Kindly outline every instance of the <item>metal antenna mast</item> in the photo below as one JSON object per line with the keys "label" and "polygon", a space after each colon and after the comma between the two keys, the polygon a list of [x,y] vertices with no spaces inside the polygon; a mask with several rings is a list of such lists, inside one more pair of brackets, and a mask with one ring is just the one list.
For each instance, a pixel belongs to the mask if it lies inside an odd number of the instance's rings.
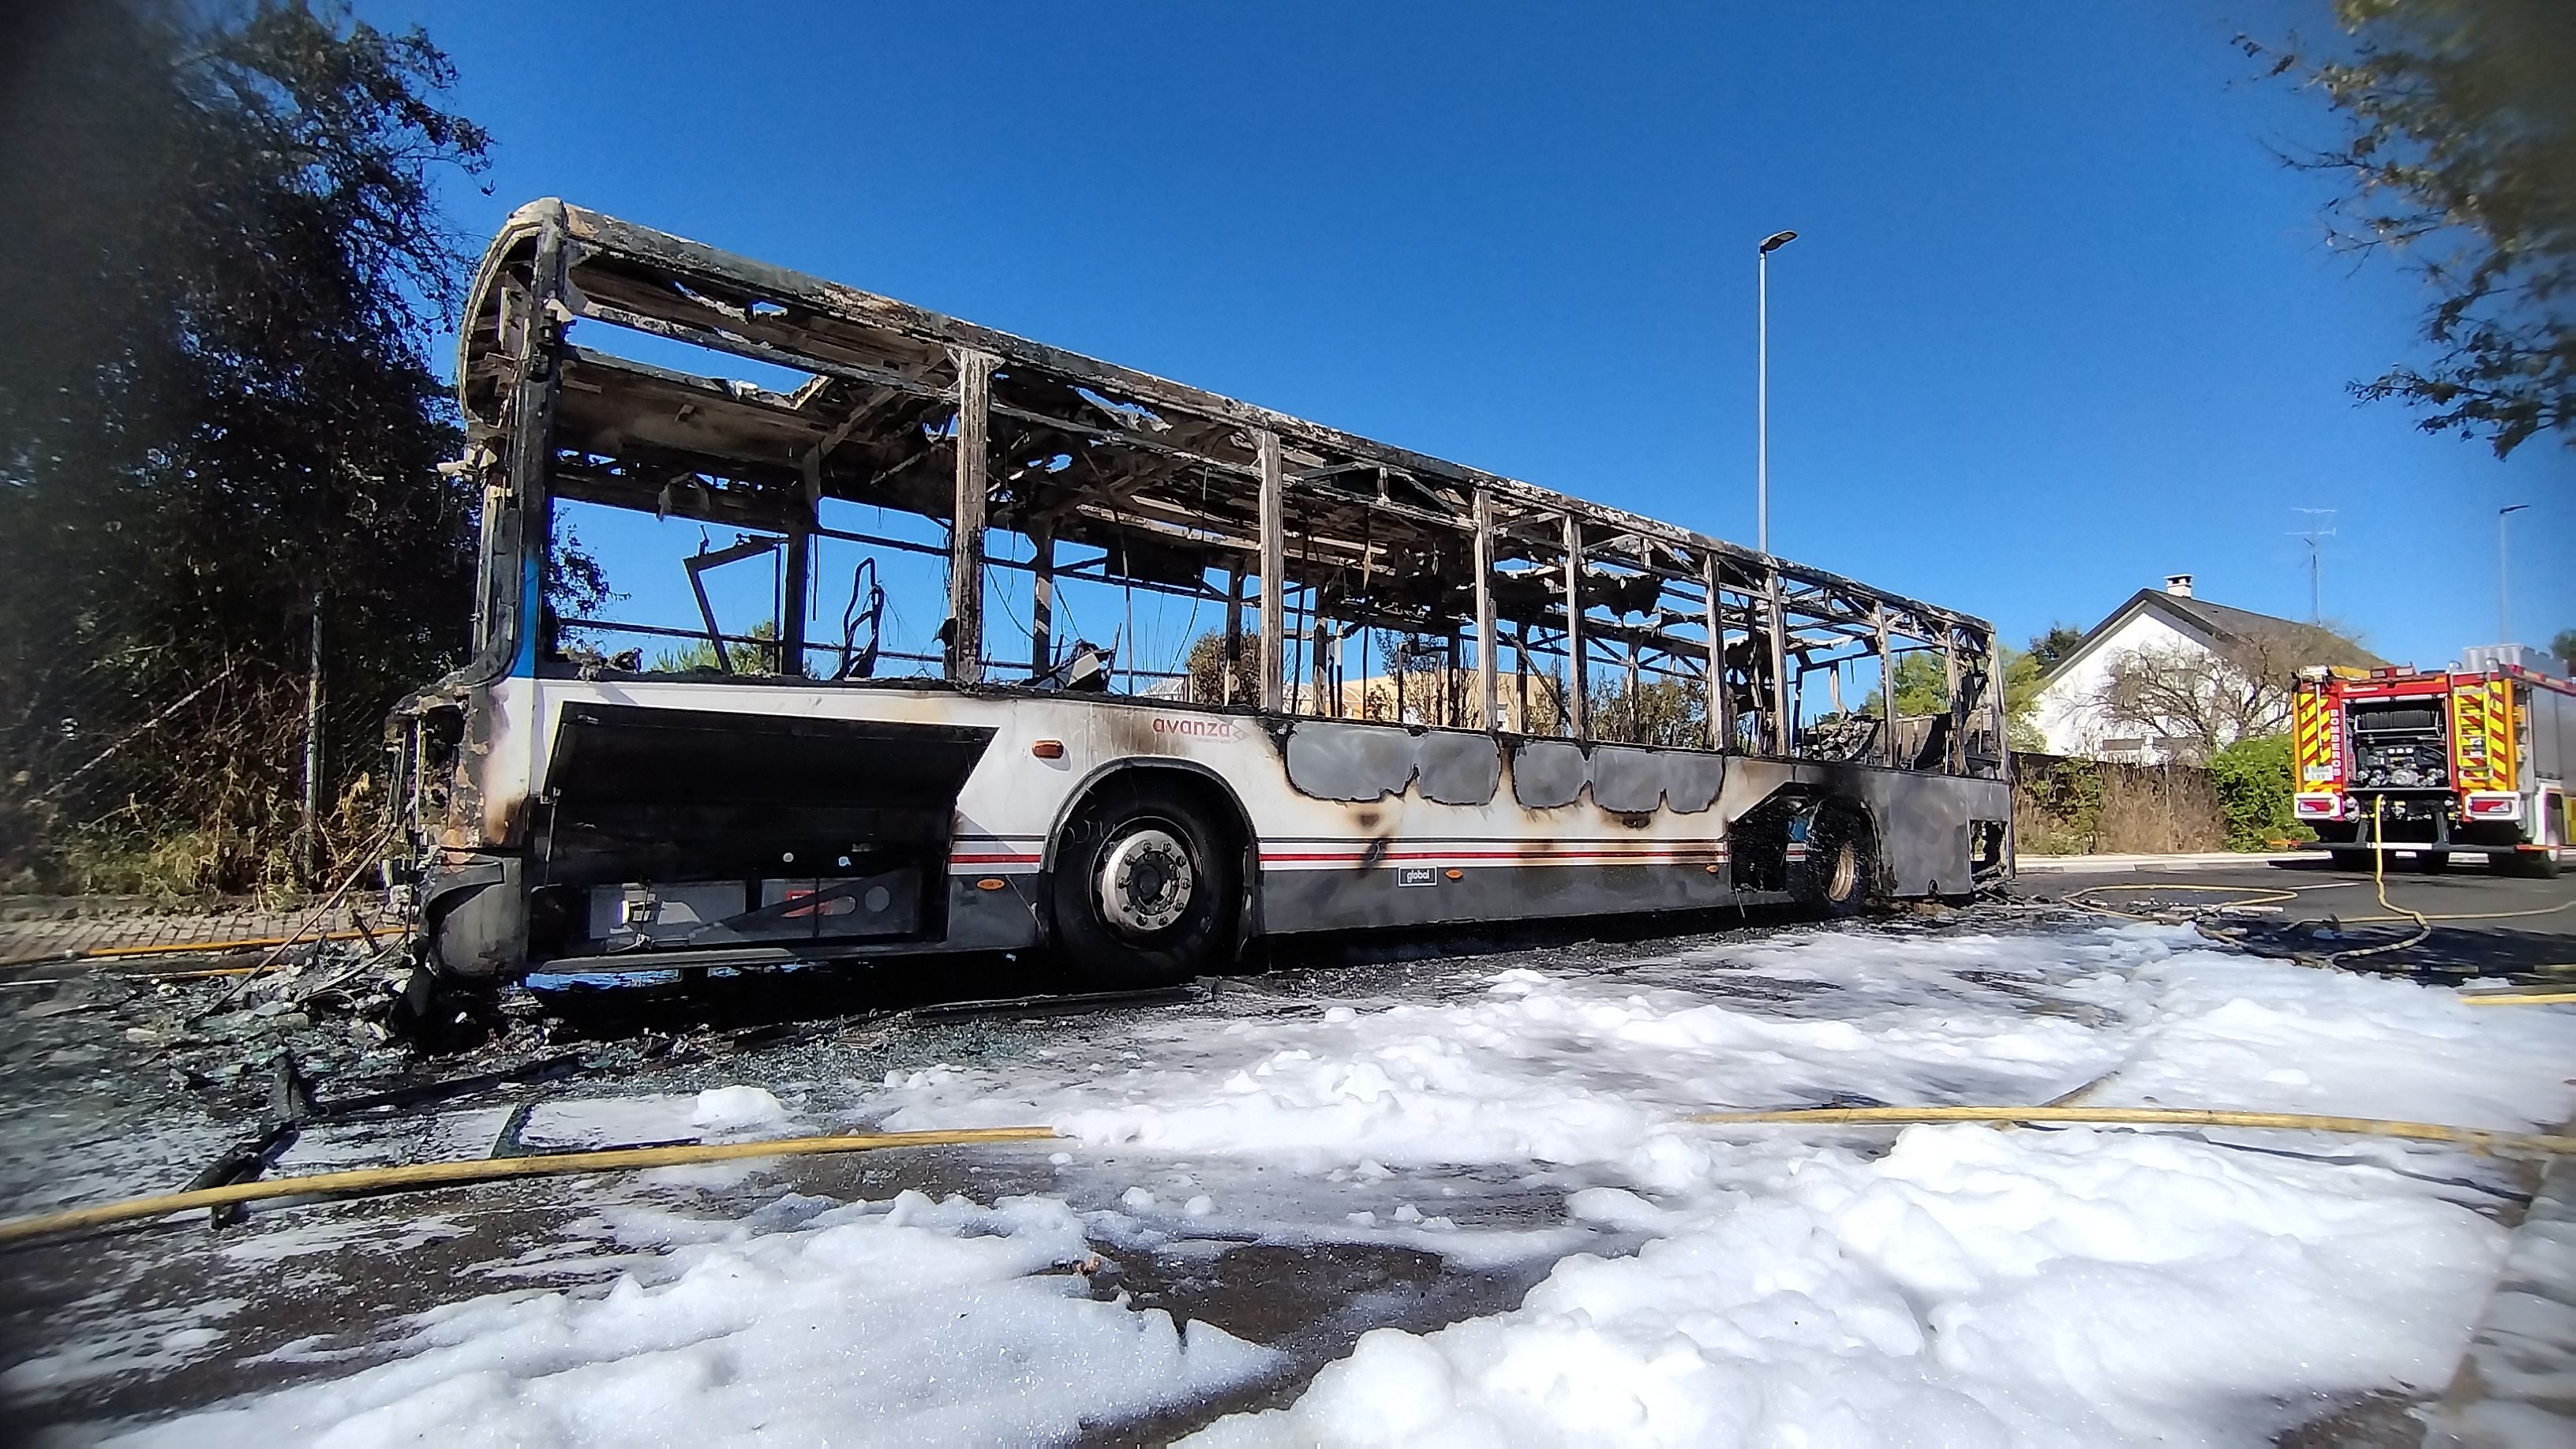
{"label": "metal antenna mast", "polygon": [[2312,525],[2306,530],[2292,532],[2290,536],[2301,539],[2308,545],[2312,596],[2311,623],[2322,625],[2322,540],[2336,536],[2331,524],[2337,510],[2318,508],[2295,508],[2295,512],[2310,516]]}

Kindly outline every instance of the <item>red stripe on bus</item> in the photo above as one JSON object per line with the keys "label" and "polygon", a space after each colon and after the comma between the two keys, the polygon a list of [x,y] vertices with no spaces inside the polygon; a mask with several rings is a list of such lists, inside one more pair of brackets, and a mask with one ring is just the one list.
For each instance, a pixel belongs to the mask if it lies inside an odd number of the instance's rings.
{"label": "red stripe on bus", "polygon": [[1687,861],[1726,854],[1726,846],[1678,846],[1670,851],[1388,851],[1372,857],[1368,851],[1325,851],[1321,853],[1280,853],[1261,851],[1264,861],[1413,861],[1647,861]]}

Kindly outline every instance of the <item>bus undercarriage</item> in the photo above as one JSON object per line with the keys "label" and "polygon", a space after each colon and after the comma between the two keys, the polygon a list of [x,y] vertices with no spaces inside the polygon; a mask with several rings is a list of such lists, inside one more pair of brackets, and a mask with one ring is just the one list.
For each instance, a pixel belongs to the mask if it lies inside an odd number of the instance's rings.
{"label": "bus undercarriage", "polygon": [[[426,964],[449,983],[503,982],[536,970],[655,969],[1055,946],[1083,983],[1146,986],[1210,969],[1257,935],[1793,901],[1844,910],[1871,896],[1959,895],[2010,868],[2009,790],[1994,633],[1985,623],[1633,515],[1383,445],[548,201],[521,209],[496,239],[475,282],[460,351],[469,476],[482,485],[484,555],[472,664],[403,702],[391,725],[411,836],[396,867]],[[739,535],[681,558],[698,627],[576,613],[566,520],[584,509]],[[1077,594],[1111,588],[1206,604],[1223,622],[1191,669],[1142,669],[1132,628],[1105,646],[1056,626]],[[773,568],[772,616],[747,632],[722,628],[706,580],[753,557]],[[933,567],[938,628],[895,638],[882,577]],[[612,345],[773,375],[779,387],[623,356]]]}

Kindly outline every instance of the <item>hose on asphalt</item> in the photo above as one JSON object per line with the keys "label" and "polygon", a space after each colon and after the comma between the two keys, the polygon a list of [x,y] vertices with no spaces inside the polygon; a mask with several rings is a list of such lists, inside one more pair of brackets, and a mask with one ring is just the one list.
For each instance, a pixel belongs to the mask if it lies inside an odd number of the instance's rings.
{"label": "hose on asphalt", "polygon": [[116,1222],[269,1199],[399,1191],[518,1178],[639,1169],[780,1156],[831,1154],[898,1148],[1041,1140],[1057,1136],[1051,1127],[1015,1126],[951,1130],[833,1135],[735,1143],[618,1148],[427,1163],[257,1180],[0,1221],[0,1244]]}
{"label": "hose on asphalt", "polygon": [[2373,798],[2373,841],[2378,847],[2372,851],[2373,881],[2379,904],[2383,909],[2414,921],[2417,928],[2415,934],[2402,940],[2369,947],[2332,952],[2324,956],[2323,963],[2329,969],[2340,968],[2345,961],[2396,952],[2417,945],[2431,936],[2434,928],[2424,915],[2395,905],[2388,897],[2385,874],[2387,852],[2384,846],[2384,809],[2385,795]]}
{"label": "hose on asphalt", "polygon": [[2576,1004],[2576,990],[2560,989],[2549,991],[2528,992],[2510,991],[2484,992],[2461,992],[2457,998],[2462,1004],[2475,1006]]}
{"label": "hose on asphalt", "polygon": [[2384,916],[2359,916],[2342,918],[2347,922],[2383,922],[2403,920],[2430,921],[2453,921],[2521,918],[2548,915],[2576,908],[2576,899],[2551,906],[2526,910],[2443,914],[2411,912],[2401,908],[2393,908],[2401,913]]}
{"label": "hose on asphalt", "polygon": [[[2378,901],[2389,915],[2339,917],[2343,924],[2410,922],[2417,926],[2414,934],[2401,940],[2328,953],[2322,956],[2295,955],[2289,958],[2339,969],[2348,961],[2396,952],[2419,944],[2431,936],[2434,922],[2512,919],[2550,915],[2576,908],[2576,900],[2525,910],[2431,914],[2396,905],[2387,894],[2385,850],[2374,850],[2372,880]],[[2109,892],[2228,894],[2243,898],[2218,904],[2217,909],[2297,901],[2298,891],[2248,886],[2218,886],[2183,883],[2102,884],[2080,889],[2062,898],[2063,905],[2129,920],[2156,921],[2158,916],[2129,911],[2089,897]],[[2384,801],[2374,803],[2374,835],[2384,812]],[[2526,970],[2544,971],[2562,968],[2554,964]],[[2536,1004],[2523,999],[2510,1004]]]}
{"label": "hose on asphalt", "polygon": [[[818,1136],[735,1143],[622,1148],[417,1164],[251,1181],[0,1221],[0,1244],[119,1222],[260,1200],[379,1193],[531,1177],[631,1170],[724,1161],[918,1147],[1049,1140],[1060,1135],[1046,1126],[1009,1126],[950,1130]],[[2398,1120],[2269,1112],[2045,1105],[2033,1106],[1828,1107],[1700,1113],[1683,1120],[1702,1125],[1797,1124],[1836,1125],[1973,1122],[2264,1128],[2443,1142],[2495,1154],[2576,1154],[2576,1136],[2516,1133]]]}
{"label": "hose on asphalt", "polygon": [[2309,1131],[2453,1143],[2486,1153],[2576,1154],[2576,1136],[2503,1132],[2413,1121],[2287,1113],[2168,1108],[1981,1106],[1931,1106],[1923,1107],[1830,1107],[1700,1113],[1686,1120],[1701,1124],[1918,1124],[1957,1122],[2220,1126]]}
{"label": "hose on asphalt", "polygon": [[[2232,906],[2255,906],[2299,899],[2298,891],[2248,886],[2217,886],[2181,883],[2107,884],[2084,887],[2060,899],[2062,904],[2097,913],[2152,923],[2159,916],[2129,911],[2087,897],[2101,892],[2174,893],[2220,893],[2244,895],[2248,899],[2218,903],[2211,908],[2222,911]],[[2456,913],[2419,913],[2390,905],[2392,914],[2337,917],[2346,924],[2410,921],[2421,923],[2524,918],[2555,914],[2576,908],[2576,899],[2550,906],[2523,910]],[[2384,880],[2380,886],[2384,898]]]}
{"label": "hose on asphalt", "polygon": [[2085,887],[2063,897],[2063,903],[2081,909],[2138,921],[2156,921],[2156,916],[2127,911],[2103,902],[2084,899],[2097,893],[2120,892],[2153,893],[2220,893],[2247,896],[2247,899],[2220,903],[2216,909],[2295,901],[2299,897],[2296,891],[2246,886],[2218,886],[2182,883],[2165,884],[2108,884]]}
{"label": "hose on asphalt", "polygon": [[[367,933],[349,929],[312,935],[111,946],[24,956],[0,962],[0,969],[81,961],[242,951],[287,946],[309,939],[336,941],[363,938]],[[249,974],[255,967],[221,968],[223,974]]]}

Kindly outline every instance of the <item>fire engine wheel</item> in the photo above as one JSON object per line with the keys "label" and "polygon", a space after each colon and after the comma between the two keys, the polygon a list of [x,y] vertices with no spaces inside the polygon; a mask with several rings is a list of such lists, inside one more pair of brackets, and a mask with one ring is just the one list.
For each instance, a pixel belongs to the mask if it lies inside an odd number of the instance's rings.
{"label": "fire engine wheel", "polygon": [[1830,916],[1849,916],[1861,910],[1874,892],[1877,870],[1875,842],[1866,818],[1853,808],[1829,805],[1819,810],[1806,834],[1806,857],[1793,878],[1793,889],[1803,903]]}
{"label": "fire engine wheel", "polygon": [[2415,863],[2417,870],[2426,874],[2438,874],[2449,870],[2450,856],[2447,851],[2423,851],[2416,854]]}
{"label": "fire engine wheel", "polygon": [[1204,805],[1184,792],[1113,781],[1083,806],[1060,839],[1050,887],[1058,942],[1080,986],[1094,990],[1142,990],[1178,984],[1214,968],[1231,939],[1239,892],[1225,831]]}
{"label": "fire engine wheel", "polygon": [[2490,856],[2497,873],[2537,879],[2557,879],[2561,873],[2561,866],[2554,849],[2545,847],[2537,850],[2519,850],[2509,853]]}
{"label": "fire engine wheel", "polygon": [[2356,849],[2331,849],[2328,853],[2331,864],[2337,869],[2367,873],[2372,869],[2370,852]]}

